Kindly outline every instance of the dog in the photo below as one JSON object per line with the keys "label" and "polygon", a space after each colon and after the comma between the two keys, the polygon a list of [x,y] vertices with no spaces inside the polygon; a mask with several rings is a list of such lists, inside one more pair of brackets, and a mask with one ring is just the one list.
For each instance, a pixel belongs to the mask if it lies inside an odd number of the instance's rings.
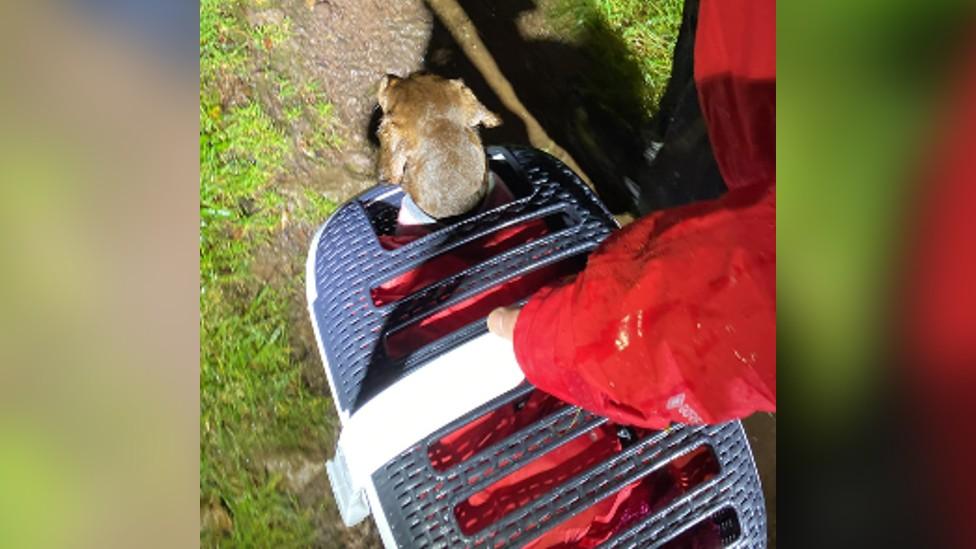
{"label": "dog", "polygon": [[477,129],[479,125],[490,128],[501,124],[500,118],[484,106],[460,79],[446,79],[436,75],[420,72],[403,78],[393,75],[385,76],[378,87],[377,100],[384,114],[377,131],[380,143],[378,166],[380,179],[401,186],[417,207],[432,218],[442,219],[463,214],[477,207],[485,197],[488,189],[487,160]]}

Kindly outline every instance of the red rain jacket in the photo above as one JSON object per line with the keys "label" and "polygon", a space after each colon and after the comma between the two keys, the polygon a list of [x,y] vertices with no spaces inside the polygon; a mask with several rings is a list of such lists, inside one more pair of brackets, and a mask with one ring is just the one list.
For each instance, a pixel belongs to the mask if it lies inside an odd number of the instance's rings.
{"label": "red rain jacket", "polygon": [[775,10],[774,0],[701,0],[696,40],[694,75],[713,150],[729,191],[722,199],[650,214],[614,234],[590,257],[586,269],[570,284],[541,290],[523,308],[514,331],[515,354],[528,380],[545,392],[621,423],[659,429],[673,423],[715,423],[775,409]]}

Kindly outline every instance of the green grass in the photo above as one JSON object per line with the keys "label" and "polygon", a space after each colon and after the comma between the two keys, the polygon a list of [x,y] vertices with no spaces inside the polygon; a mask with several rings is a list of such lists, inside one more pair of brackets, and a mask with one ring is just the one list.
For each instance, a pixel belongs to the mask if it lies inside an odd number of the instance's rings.
{"label": "green grass", "polygon": [[291,24],[289,18],[285,18],[279,23],[269,23],[256,25],[252,28],[253,46],[257,48],[271,49],[283,43],[290,38],[291,30]]}
{"label": "green grass", "polygon": [[621,106],[636,99],[645,117],[653,116],[671,73],[673,51],[681,21],[684,4],[683,0],[552,0],[546,5],[550,18],[567,33],[601,61],[602,72],[591,76],[595,79],[594,85],[614,108],[621,111]]}
{"label": "green grass", "polygon": [[[319,448],[330,438],[334,413],[330,400],[314,394],[303,385],[300,366],[293,360],[288,337],[290,310],[303,290],[301,278],[270,286],[259,282],[250,270],[255,252],[275,238],[286,212],[291,223],[321,224],[335,205],[311,189],[288,199],[274,187],[275,178],[295,153],[293,126],[306,112],[314,116],[316,148],[336,146],[331,127],[331,106],[312,84],[298,83],[287,75],[252,70],[267,51],[288,39],[288,23],[250,28],[242,17],[243,5],[235,1],[203,0],[201,4],[200,202],[201,336],[201,505],[225,505],[234,525],[228,533],[201,532],[201,544],[267,547],[309,545],[314,539],[312,514],[323,510],[303,507],[278,487],[280,479],[265,472],[260,464],[261,455]],[[285,103],[285,118],[276,121],[253,96],[253,78],[273,78]],[[244,99],[231,104],[223,93],[228,89],[243,90]],[[307,89],[317,90],[311,103],[298,91]],[[302,262],[304,258],[282,258],[282,262]]]}

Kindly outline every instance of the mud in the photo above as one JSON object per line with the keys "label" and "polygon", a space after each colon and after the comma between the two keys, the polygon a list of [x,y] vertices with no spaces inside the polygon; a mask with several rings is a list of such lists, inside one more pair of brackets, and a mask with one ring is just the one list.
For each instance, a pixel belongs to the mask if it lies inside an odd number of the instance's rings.
{"label": "mud", "polygon": [[280,476],[281,480],[281,487],[286,491],[298,496],[307,496],[309,492],[308,488],[313,485],[319,488],[328,488],[324,460],[320,459],[312,459],[306,454],[295,453],[290,455],[265,458],[264,467],[267,474]]}
{"label": "mud", "polygon": [[291,61],[297,70],[319,82],[336,108],[345,148],[351,151],[363,150],[368,141],[366,130],[374,104],[375,91],[381,77],[388,73],[404,74],[420,68],[431,30],[432,15],[420,0],[402,0],[395,2],[380,0],[328,0],[311,3],[291,1],[283,9],[292,21],[293,38],[298,54]]}

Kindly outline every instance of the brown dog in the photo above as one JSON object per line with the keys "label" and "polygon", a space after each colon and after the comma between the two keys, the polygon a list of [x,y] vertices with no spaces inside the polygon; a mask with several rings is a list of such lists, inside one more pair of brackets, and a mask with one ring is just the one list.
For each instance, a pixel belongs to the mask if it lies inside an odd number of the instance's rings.
{"label": "brown dog", "polygon": [[415,73],[405,78],[388,75],[381,82],[377,97],[384,114],[378,132],[380,142],[379,171],[381,180],[401,185],[414,202],[431,217],[443,218],[462,214],[476,207],[486,194],[487,186],[486,170],[487,162],[476,126],[496,127],[501,119],[481,104],[470,89],[459,79],[449,80],[432,74]]}

